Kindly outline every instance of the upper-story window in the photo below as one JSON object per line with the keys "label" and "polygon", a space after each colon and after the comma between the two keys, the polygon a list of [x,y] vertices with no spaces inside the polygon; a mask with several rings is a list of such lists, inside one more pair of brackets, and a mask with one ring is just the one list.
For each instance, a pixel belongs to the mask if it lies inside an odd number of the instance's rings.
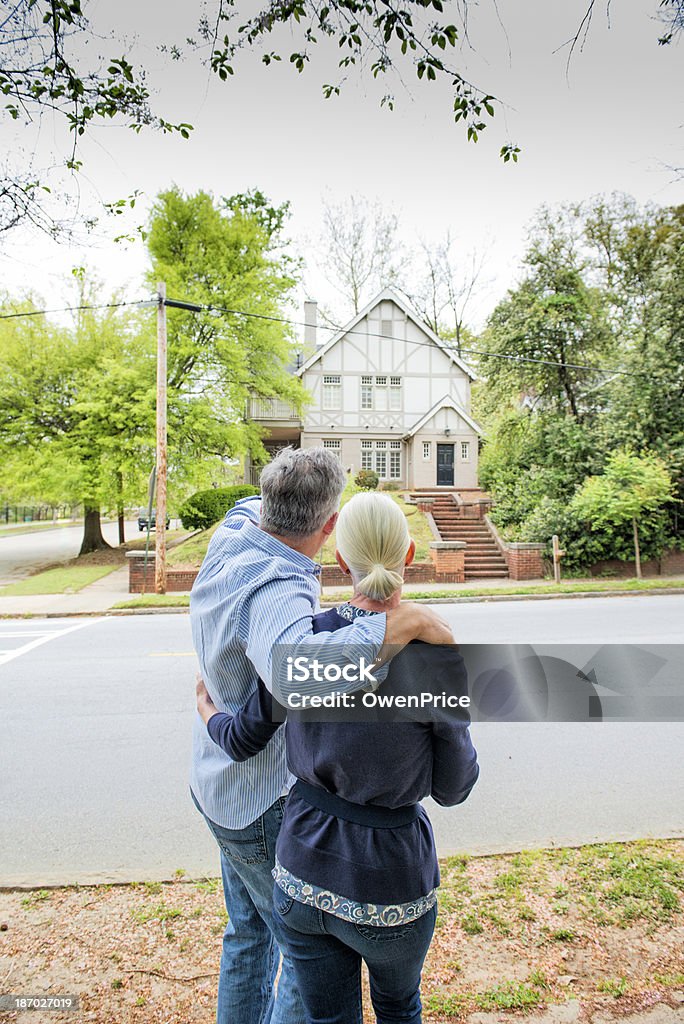
{"label": "upper-story window", "polygon": [[362,376],[361,381],[361,410],[373,410],[373,376]]}
{"label": "upper-story window", "polygon": [[402,406],[402,377],[379,375],[374,376],[366,375],[361,377],[361,399],[360,406],[362,411],[400,411]]}
{"label": "upper-story window", "polygon": [[397,411],[401,410],[401,377],[390,377],[389,386],[389,406],[390,410]]}
{"label": "upper-story window", "polygon": [[341,375],[323,375],[322,406],[323,410],[333,411],[342,409],[341,384]]}

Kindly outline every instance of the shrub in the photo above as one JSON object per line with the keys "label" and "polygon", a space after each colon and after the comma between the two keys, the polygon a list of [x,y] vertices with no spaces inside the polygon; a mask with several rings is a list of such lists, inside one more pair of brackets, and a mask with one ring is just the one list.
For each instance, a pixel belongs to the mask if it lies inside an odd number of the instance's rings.
{"label": "shrub", "polygon": [[379,482],[379,477],[377,473],[372,470],[362,469],[359,471],[354,479],[356,485],[363,490],[372,490],[377,489]]}
{"label": "shrub", "polygon": [[[615,559],[631,562],[634,558],[633,537],[631,523],[594,529],[586,523],[571,502],[545,497],[524,521],[506,530],[506,536],[508,540],[546,542],[545,556],[551,558],[551,538],[554,533],[559,536],[561,547],[567,552],[561,563],[563,575],[584,574],[594,562]],[[640,543],[642,560],[658,559],[663,551],[675,543],[668,529],[669,523],[666,511],[662,509],[651,513],[640,523]]]}
{"label": "shrub", "polygon": [[196,492],[180,507],[179,514],[184,528],[196,530],[207,529],[222,518],[225,514],[239,499],[259,493],[259,488],[248,485],[237,485],[223,488],[213,488]]}

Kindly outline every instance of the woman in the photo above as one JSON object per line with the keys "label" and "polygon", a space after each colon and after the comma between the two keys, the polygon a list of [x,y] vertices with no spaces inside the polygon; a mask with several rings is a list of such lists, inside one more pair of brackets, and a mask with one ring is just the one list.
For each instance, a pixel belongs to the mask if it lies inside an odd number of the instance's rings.
{"label": "woman", "polygon": [[[478,767],[468,728],[468,715],[446,716],[434,721],[312,721],[295,718],[290,711],[286,732],[288,765],[298,780],[289,795],[276,850],[274,909],[278,939],[291,958],[310,1024],[362,1024],[361,961],[368,967],[372,1003],[379,1023],[419,1024],[421,1020],[420,975],[434,930],[439,874],[433,834],[427,814],[417,801],[429,795],[445,806],[465,801],[477,779]],[[387,495],[359,494],[343,507],[336,526],[337,561],[352,579],[355,594],[349,603],[314,617],[314,631],[344,629],[358,616],[386,612],[400,603],[404,569],[416,552],[400,507]],[[263,748],[279,724],[272,721],[272,700],[263,683],[236,716],[218,713],[202,683],[198,683],[198,708],[213,738],[234,760],[243,760]],[[387,677],[378,693],[394,694],[404,688],[454,689],[455,681],[465,694],[465,668],[457,649],[412,643],[392,660]]]}

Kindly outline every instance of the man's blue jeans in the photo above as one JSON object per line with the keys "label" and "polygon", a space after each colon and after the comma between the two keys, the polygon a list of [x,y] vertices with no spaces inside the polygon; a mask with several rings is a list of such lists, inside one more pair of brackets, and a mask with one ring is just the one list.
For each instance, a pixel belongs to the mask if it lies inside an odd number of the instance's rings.
{"label": "man's blue jeans", "polygon": [[390,927],[377,927],[351,923],[326,912],[294,900],[276,885],[273,893],[274,923],[281,947],[291,958],[310,1024],[362,1024],[361,962],[365,961],[369,973],[371,997],[378,1024],[421,1024],[420,980],[422,968],[433,935],[437,912],[436,906],[412,923]]}
{"label": "man's blue jeans", "polygon": [[307,1024],[290,960],[284,955],[275,999],[274,984],[280,960],[280,951],[273,935],[272,901],[275,846],[282,819],[284,802],[281,798],[246,828],[238,830],[224,828],[203,815],[219,846],[225,903],[229,918],[223,938],[217,1005],[217,1024]]}

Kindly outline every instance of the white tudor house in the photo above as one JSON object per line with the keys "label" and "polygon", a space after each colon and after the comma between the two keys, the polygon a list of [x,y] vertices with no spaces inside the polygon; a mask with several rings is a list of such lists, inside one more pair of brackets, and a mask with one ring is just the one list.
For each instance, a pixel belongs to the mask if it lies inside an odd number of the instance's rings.
{"label": "white tudor house", "polygon": [[[338,452],[343,464],[355,473],[361,468],[375,469],[382,481],[396,483],[405,488],[441,488],[472,489],[478,487],[478,438],[483,432],[470,414],[470,388],[476,376],[472,369],[414,313],[403,299],[388,288],[374,299],[342,329],[327,339],[295,371],[313,398],[300,417],[287,403],[271,400],[250,402],[250,417],[266,429],[264,444],[272,452],[287,444],[304,447],[320,445]],[[309,345],[318,343],[314,303],[307,303],[305,340]],[[254,470],[247,468],[248,478]]]}

